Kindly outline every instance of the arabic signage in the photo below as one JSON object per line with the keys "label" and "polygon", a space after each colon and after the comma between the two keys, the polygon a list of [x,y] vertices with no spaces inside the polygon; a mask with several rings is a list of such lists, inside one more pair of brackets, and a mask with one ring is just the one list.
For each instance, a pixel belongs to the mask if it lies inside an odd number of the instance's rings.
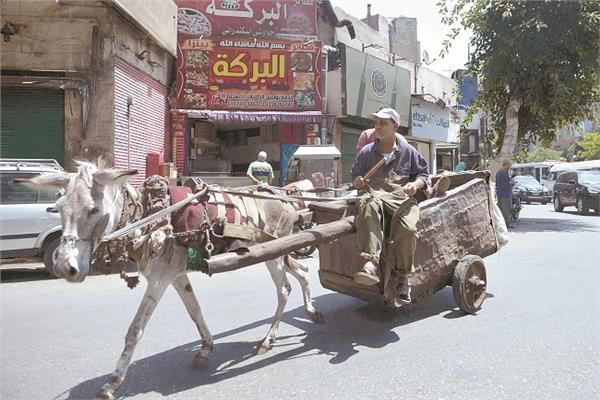
{"label": "arabic signage", "polygon": [[178,10],[178,31],[180,35],[199,38],[245,36],[251,36],[255,38],[305,39],[307,37],[317,37],[317,15],[316,0],[177,0]]}
{"label": "arabic signage", "polygon": [[411,107],[411,134],[412,136],[436,140],[446,142],[451,142],[450,131],[450,110],[448,107],[441,109],[438,105],[413,96]]}
{"label": "arabic signage", "polygon": [[182,109],[243,110],[321,110],[320,75],[320,43],[316,41],[310,43],[275,40],[261,40],[245,38],[215,39],[186,39],[180,37],[177,73],[177,107]]}
{"label": "arabic signage", "polygon": [[349,47],[342,46],[345,61],[343,65],[345,92],[344,114],[350,116],[357,116],[365,118],[371,113],[375,112],[382,107],[390,107],[395,109],[401,117],[401,126],[409,127],[410,91],[410,71],[391,64],[385,61]]}

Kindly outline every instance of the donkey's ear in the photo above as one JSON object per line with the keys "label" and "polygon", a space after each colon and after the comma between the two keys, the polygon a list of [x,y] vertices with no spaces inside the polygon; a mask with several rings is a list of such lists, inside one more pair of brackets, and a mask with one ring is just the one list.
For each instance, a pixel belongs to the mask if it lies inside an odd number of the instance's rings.
{"label": "donkey's ear", "polygon": [[55,174],[51,174],[41,175],[31,178],[15,178],[13,181],[15,184],[24,185],[32,188],[37,190],[56,191],[67,187],[70,179],[74,174],[64,173],[57,173]]}
{"label": "donkey's ear", "polygon": [[95,183],[103,186],[123,184],[126,183],[129,177],[138,173],[138,171],[134,169],[105,169],[95,172],[93,175],[93,179]]}

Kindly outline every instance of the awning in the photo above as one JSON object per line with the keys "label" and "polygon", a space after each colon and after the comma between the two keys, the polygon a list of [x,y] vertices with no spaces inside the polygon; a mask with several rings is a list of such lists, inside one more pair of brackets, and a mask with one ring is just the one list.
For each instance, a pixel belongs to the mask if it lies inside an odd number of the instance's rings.
{"label": "awning", "polygon": [[283,111],[236,111],[214,110],[177,110],[178,112],[187,114],[189,118],[205,119],[210,121],[239,122],[275,122],[298,123],[320,123],[323,116],[320,111],[289,112]]}

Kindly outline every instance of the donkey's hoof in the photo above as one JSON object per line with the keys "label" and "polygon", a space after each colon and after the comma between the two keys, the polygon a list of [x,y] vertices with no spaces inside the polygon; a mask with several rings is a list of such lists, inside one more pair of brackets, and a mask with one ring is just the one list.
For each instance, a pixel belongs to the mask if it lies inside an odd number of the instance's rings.
{"label": "donkey's hoof", "polygon": [[310,312],[307,311],[306,314],[313,323],[318,324],[324,324],[325,322],[325,318],[323,314],[315,310],[316,311]]}
{"label": "donkey's hoof", "polygon": [[193,364],[193,368],[196,369],[201,369],[205,367],[208,363],[208,357],[202,354],[203,353],[199,353],[194,357]]}
{"label": "donkey's hoof", "polygon": [[99,391],[95,395],[97,400],[113,400],[116,398],[112,394],[107,392],[107,391],[103,389]]}
{"label": "donkey's hoof", "polygon": [[272,344],[270,340],[269,339],[265,339],[265,340],[259,343],[257,347],[257,351],[256,354],[258,355],[262,355],[266,353],[272,348]]}

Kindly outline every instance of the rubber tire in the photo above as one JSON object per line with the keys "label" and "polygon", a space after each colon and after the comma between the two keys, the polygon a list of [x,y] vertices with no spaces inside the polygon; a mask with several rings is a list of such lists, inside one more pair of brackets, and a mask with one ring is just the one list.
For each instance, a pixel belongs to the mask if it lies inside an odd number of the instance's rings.
{"label": "rubber tire", "polygon": [[486,290],[484,287],[482,294],[472,303],[467,301],[465,294],[465,289],[466,283],[465,281],[468,270],[475,264],[480,264],[483,272],[483,280],[485,280],[487,286],[487,277],[485,269],[485,263],[481,257],[474,255],[467,255],[460,260],[455,268],[452,280],[453,296],[457,305],[463,312],[471,314],[475,313],[480,310],[483,303],[486,297]]}
{"label": "rubber tire", "polygon": [[58,277],[55,271],[54,254],[58,247],[60,243],[60,236],[56,236],[51,238],[49,242],[46,244],[45,249],[43,255],[43,260],[47,270],[52,277]]}
{"label": "rubber tire", "polygon": [[556,212],[562,212],[564,208],[564,207],[561,203],[558,197],[559,196],[555,196],[553,200],[553,202],[554,208]]}
{"label": "rubber tire", "polygon": [[576,207],[580,215],[588,215],[588,213],[589,209],[584,206],[583,199],[580,197],[578,197],[576,203]]}
{"label": "rubber tire", "polygon": [[548,203],[548,201],[542,201],[541,204],[543,205],[547,205]]}

